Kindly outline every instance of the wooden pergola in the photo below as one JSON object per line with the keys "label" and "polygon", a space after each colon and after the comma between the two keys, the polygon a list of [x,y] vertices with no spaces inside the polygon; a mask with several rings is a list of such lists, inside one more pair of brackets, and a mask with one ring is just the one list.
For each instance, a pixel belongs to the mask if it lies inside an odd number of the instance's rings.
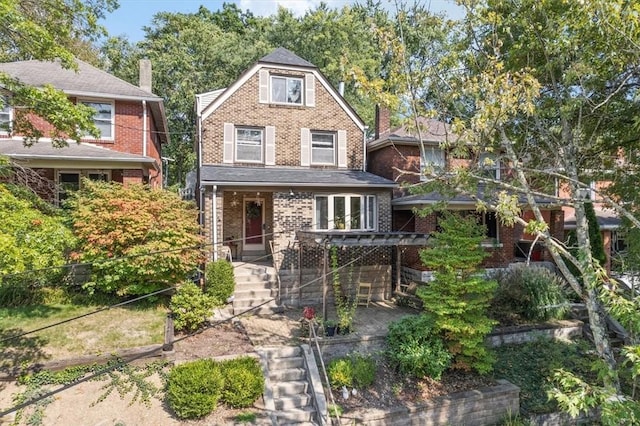
{"label": "wooden pergola", "polygon": [[[300,243],[318,246],[323,249],[323,317],[327,318],[327,307],[326,305],[328,293],[329,249],[332,247],[345,247],[378,246],[395,247],[396,251],[396,286],[399,286],[401,282],[401,247],[408,246],[416,246],[423,247],[428,244],[429,236],[430,235],[412,232],[388,232],[326,231],[297,231],[297,238]],[[386,292],[391,295],[391,288],[388,288]]]}

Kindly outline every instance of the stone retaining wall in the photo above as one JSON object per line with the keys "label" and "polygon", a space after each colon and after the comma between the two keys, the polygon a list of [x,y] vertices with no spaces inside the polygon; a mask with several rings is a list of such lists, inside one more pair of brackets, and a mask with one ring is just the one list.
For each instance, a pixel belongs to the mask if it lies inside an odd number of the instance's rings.
{"label": "stone retaining wall", "polygon": [[486,337],[485,341],[489,347],[497,347],[506,344],[518,344],[532,341],[542,336],[557,339],[563,339],[567,340],[577,336],[582,335],[583,327],[583,323],[578,320],[559,320],[552,322],[527,326],[523,326],[505,327],[495,330]]}
{"label": "stone retaining wall", "polygon": [[358,424],[372,426],[395,425],[393,426],[454,425],[478,426],[495,424],[511,415],[519,412],[519,388],[504,380],[498,380],[497,385],[479,389],[451,394],[418,404],[403,406],[387,411],[371,409],[365,416],[352,417],[345,415],[341,418],[348,424]]}

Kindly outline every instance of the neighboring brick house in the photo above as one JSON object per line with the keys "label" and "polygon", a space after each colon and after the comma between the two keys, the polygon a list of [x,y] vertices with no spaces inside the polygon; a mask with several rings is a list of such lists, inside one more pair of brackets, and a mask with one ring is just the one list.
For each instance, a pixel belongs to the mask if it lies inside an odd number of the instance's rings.
{"label": "neighboring brick house", "polygon": [[[86,104],[96,109],[94,121],[101,133],[100,139],[86,138],[80,144],[70,141],[67,147],[55,148],[49,138],[51,125],[40,118],[33,116],[31,121],[45,134],[38,142],[29,147],[24,146],[22,135],[0,130],[0,154],[9,157],[15,164],[35,170],[39,175],[57,184],[51,186],[50,192],[40,194],[46,199],[56,203],[65,198],[67,190],[80,188],[82,176],[90,179],[109,180],[124,183],[146,183],[153,187],[162,187],[161,145],[168,141],[167,124],[162,98],[151,93],[151,69],[149,61],[141,61],[141,87],[135,86],[81,61],[77,61],[79,70],[63,69],[58,62],[48,62],[32,60],[0,64],[0,71],[28,85],[36,87],[50,85],[66,94],[73,102]],[[10,127],[14,114],[14,108],[21,108],[11,104],[11,94],[7,93],[7,106],[0,113],[0,121]]]}
{"label": "neighboring brick house", "polygon": [[[365,171],[365,127],[363,121],[314,65],[280,47],[258,61],[227,88],[197,95],[196,99],[200,204],[202,221],[207,239],[212,245],[214,258],[219,256],[222,242],[230,246],[233,258],[258,260],[271,256],[282,281],[282,299],[303,301],[320,299],[320,282],[308,287],[303,285],[322,271],[322,250],[313,239],[339,235],[346,239],[391,231],[390,200],[394,182]],[[356,267],[354,280],[366,271],[380,288],[387,287],[391,272],[389,250],[363,253]],[[363,247],[341,251],[341,257],[349,257]],[[301,240],[301,231],[307,239]]]}
{"label": "neighboring brick house", "polygon": [[[376,137],[367,144],[368,171],[403,184],[394,193],[392,203],[393,231],[412,231],[429,234],[437,230],[438,215],[434,213],[422,218],[415,214],[415,210],[444,201],[444,197],[438,193],[414,195],[409,192],[408,186],[419,184],[424,177],[421,172],[426,166],[421,159],[417,133],[406,126],[390,129],[390,112],[381,108],[376,110]],[[487,230],[485,249],[491,254],[482,264],[487,268],[500,268],[524,259],[535,237],[525,233],[521,225],[510,227],[502,225],[494,212],[476,213],[476,202],[470,197],[459,195],[447,200],[447,208],[476,215],[479,221],[485,225]],[[451,159],[441,144],[455,137],[443,122],[420,117],[418,121],[425,150],[425,156],[431,167],[446,169],[455,165],[465,164],[461,160]],[[563,238],[563,211],[558,207],[548,207],[542,211],[553,235],[558,238]],[[417,248],[407,248],[403,258],[403,265],[416,269],[425,269],[418,256]],[[551,260],[550,254],[542,249],[542,245],[535,245],[532,257],[532,261]],[[497,163],[490,171],[494,177],[499,179],[501,174],[508,173],[508,169]],[[523,217],[532,218],[531,213],[522,202]]]}

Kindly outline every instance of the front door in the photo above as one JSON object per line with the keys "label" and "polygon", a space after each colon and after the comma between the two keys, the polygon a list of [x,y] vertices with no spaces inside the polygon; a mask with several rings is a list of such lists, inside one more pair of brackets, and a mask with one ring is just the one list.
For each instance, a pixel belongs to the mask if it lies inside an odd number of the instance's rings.
{"label": "front door", "polygon": [[264,232],[263,228],[264,220],[264,199],[245,199],[244,204],[244,250],[264,250]]}

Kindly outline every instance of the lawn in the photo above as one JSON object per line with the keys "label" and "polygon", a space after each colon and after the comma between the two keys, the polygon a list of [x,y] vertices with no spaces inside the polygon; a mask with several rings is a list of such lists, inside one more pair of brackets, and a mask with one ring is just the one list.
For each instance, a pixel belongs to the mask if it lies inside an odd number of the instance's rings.
{"label": "lawn", "polygon": [[122,307],[114,308],[80,318],[34,333],[13,339],[1,341],[9,337],[97,311],[102,306],[91,306],[67,304],[51,304],[12,308],[0,308],[0,370],[19,366],[24,363],[28,363],[50,359],[60,359],[84,355],[103,354],[112,352],[118,349],[154,344],[163,342],[166,308],[162,306],[146,307]]}

